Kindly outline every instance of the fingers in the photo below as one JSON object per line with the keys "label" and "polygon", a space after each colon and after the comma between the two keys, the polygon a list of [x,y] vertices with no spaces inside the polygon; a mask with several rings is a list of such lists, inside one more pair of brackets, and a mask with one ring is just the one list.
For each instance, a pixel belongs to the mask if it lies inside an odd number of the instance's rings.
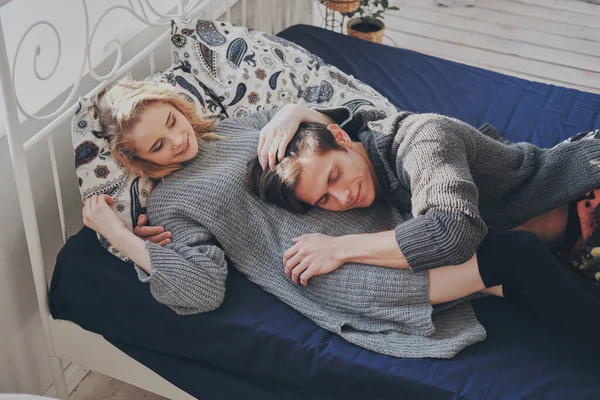
{"label": "fingers", "polygon": [[138,227],[134,228],[134,233],[139,236],[148,237],[158,235],[163,233],[164,232],[164,228],[159,226],[136,226]]}
{"label": "fingers", "polygon": [[170,239],[166,239],[164,240],[159,243],[157,243],[159,246],[164,247],[168,244],[172,242],[171,241]]}
{"label": "fingers", "polygon": [[112,197],[106,194],[104,194],[98,197],[102,197],[105,203],[110,204],[114,203]]}
{"label": "fingers", "polygon": [[270,168],[274,168],[278,161],[280,161],[284,158],[286,149],[291,139],[284,130],[269,128],[271,127],[265,127],[261,132],[259,140],[258,153],[259,161],[263,170]]}
{"label": "fingers", "polygon": [[309,279],[316,275],[316,274],[313,269],[309,267],[300,275],[300,284],[306,287]]}
{"label": "fingers", "polygon": [[264,171],[267,165],[265,162],[265,158],[263,155],[266,145],[266,141],[267,131],[263,128],[260,133],[258,146],[257,151],[258,156],[261,167],[262,167]]}
{"label": "fingers", "polygon": [[91,210],[91,199],[89,198],[87,199],[85,199],[84,204],[82,211],[82,217],[84,225],[88,226],[89,222],[89,213]]}
{"label": "fingers", "polygon": [[167,240],[167,244],[171,242],[172,233],[168,232],[163,232],[163,233],[149,237],[147,237],[147,240],[159,244]]}
{"label": "fingers", "polygon": [[277,152],[277,159],[280,163],[281,162],[285,156],[286,149],[292,138],[287,135],[284,135],[279,144]]}
{"label": "fingers", "polygon": [[284,271],[287,278],[289,278],[292,276],[292,272],[295,267],[302,262],[302,256],[298,254],[296,254],[288,260],[287,261],[284,266]]}
{"label": "fingers", "polygon": [[276,136],[275,129],[271,128],[270,123],[262,129],[260,135],[259,140],[258,155],[261,166],[265,171],[269,166],[269,160],[268,162],[269,154],[269,150]]}
{"label": "fingers", "polygon": [[297,246],[293,246],[284,253],[283,260],[284,267],[285,265],[291,257],[293,257],[298,251],[298,250]]}
{"label": "fingers", "polygon": [[301,263],[294,268],[293,269],[291,273],[291,277],[294,284],[296,285],[300,282],[300,278],[301,274],[303,274],[308,267],[309,266],[305,263]]}
{"label": "fingers", "polygon": [[277,134],[273,139],[270,147],[268,150],[268,164],[270,169],[274,168],[277,162],[277,156],[279,145],[282,139],[281,135]]}
{"label": "fingers", "polygon": [[[94,196],[95,200],[95,203],[93,202],[92,204],[94,205],[95,204],[96,208],[100,207],[107,204],[107,202],[104,196],[106,195],[96,195],[98,196]],[[109,198],[111,197],[109,196],[108,196]]]}
{"label": "fingers", "polygon": [[148,223],[148,219],[147,214],[140,214],[138,217],[137,226],[140,227],[145,225]]}

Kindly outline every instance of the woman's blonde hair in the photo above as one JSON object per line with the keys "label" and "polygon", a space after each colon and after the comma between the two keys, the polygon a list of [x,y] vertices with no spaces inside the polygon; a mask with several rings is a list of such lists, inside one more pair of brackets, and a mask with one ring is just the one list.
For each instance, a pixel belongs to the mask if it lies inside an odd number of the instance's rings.
{"label": "woman's blonde hair", "polygon": [[136,81],[126,76],[99,93],[94,100],[95,111],[104,129],[104,134],[110,138],[110,148],[113,157],[127,172],[136,176],[159,179],[177,170],[181,169],[184,165],[180,163],[163,166],[143,159],[138,156],[128,134],[139,121],[142,114],[149,106],[158,102],[166,103],[174,107],[188,119],[199,140],[209,140],[221,138],[211,131],[214,129],[214,123],[197,115],[195,105],[178,93],[169,85],[152,81]]}

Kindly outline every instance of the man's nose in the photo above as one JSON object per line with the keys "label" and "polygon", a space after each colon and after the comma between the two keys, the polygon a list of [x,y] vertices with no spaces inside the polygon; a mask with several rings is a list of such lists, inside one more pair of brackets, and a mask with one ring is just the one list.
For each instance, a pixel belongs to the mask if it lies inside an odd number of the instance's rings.
{"label": "man's nose", "polygon": [[352,200],[351,196],[351,192],[349,188],[336,188],[338,189],[334,189],[334,195],[337,199],[340,204],[345,205],[349,205],[349,204]]}

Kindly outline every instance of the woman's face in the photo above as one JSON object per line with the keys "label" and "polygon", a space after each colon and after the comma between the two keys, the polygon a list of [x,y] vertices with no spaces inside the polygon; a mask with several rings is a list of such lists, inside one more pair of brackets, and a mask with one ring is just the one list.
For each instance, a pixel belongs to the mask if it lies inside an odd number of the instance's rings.
{"label": "woman's face", "polygon": [[144,109],[139,121],[131,131],[135,150],[138,157],[162,166],[176,164],[191,160],[198,154],[198,145],[195,133],[191,125],[185,116],[169,103],[157,102]]}
{"label": "woman's face", "polygon": [[344,151],[340,150],[330,151],[322,155],[312,155],[303,163],[295,193],[298,199],[303,202],[330,211],[345,211],[356,208],[368,207],[374,202],[376,194],[375,182],[368,159],[350,146]]}

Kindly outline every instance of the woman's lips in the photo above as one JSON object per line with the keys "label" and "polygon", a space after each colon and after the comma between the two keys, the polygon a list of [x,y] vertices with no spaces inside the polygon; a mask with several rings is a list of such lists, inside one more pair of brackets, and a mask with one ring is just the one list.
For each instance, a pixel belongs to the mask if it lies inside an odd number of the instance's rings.
{"label": "woman's lips", "polygon": [[189,136],[187,139],[185,148],[178,154],[181,155],[185,154],[188,150],[190,146],[189,140]]}

